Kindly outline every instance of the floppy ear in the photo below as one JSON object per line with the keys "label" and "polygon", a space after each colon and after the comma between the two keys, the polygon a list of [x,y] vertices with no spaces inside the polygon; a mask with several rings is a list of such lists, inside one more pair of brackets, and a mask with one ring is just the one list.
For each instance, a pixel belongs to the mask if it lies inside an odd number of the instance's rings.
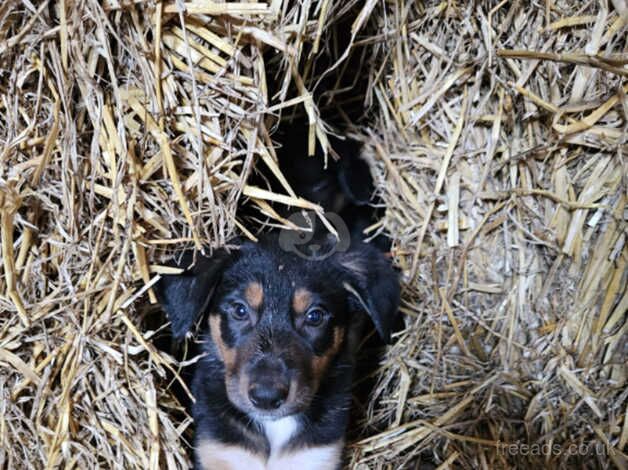
{"label": "floppy ear", "polygon": [[228,258],[228,254],[224,250],[219,250],[210,258],[197,254],[195,260],[192,252],[186,252],[177,267],[186,268],[183,273],[176,275],[163,275],[156,285],[155,290],[157,296],[170,321],[173,338],[179,342],[191,329],[198,317],[204,313],[208,307],[213,293],[220,279]]}
{"label": "floppy ear", "polygon": [[400,288],[398,274],[384,254],[372,246],[360,242],[358,247],[346,253],[338,255],[340,264],[347,275],[344,285],[350,296],[350,308],[367,313],[373,322],[380,336],[386,343],[390,343],[390,337],[396,321],[399,304]]}

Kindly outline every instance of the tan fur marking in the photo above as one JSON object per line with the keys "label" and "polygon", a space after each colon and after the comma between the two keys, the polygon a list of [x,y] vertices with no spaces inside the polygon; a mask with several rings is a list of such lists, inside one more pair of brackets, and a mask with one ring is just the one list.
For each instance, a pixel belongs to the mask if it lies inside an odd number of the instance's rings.
{"label": "tan fur marking", "polygon": [[253,281],[248,284],[245,290],[245,298],[248,303],[252,308],[257,309],[261,307],[263,301],[264,295],[262,286],[259,282]]}
{"label": "tan fur marking", "polygon": [[242,469],[253,470],[265,470],[267,467],[262,457],[243,448],[232,445],[228,445],[207,439],[200,441],[196,449],[196,454],[203,470],[238,470]]}
{"label": "tan fur marking", "polygon": [[299,314],[303,314],[310,305],[312,300],[312,295],[310,291],[304,288],[299,288],[294,292],[292,305],[294,311]]}
{"label": "tan fur marking", "polygon": [[336,327],[334,330],[334,340],[330,349],[325,352],[322,356],[315,356],[312,362],[313,375],[319,382],[327,368],[328,364],[339,351],[344,337],[344,328]]}
{"label": "tan fur marking", "polygon": [[267,461],[261,456],[238,446],[229,445],[207,439],[199,442],[196,448],[196,454],[202,470],[296,470],[334,470],[338,468],[342,454],[343,442],[341,441],[325,446],[303,448],[272,456]]}
{"label": "tan fur marking", "polygon": [[238,382],[238,391],[241,397],[247,397],[248,395],[249,381],[248,375],[245,373],[241,373]]}
{"label": "tan fur marking", "polygon": [[236,352],[233,348],[229,348],[222,339],[221,332],[221,319],[220,315],[214,314],[209,316],[210,333],[213,341],[216,345],[219,351],[220,356],[226,367],[229,374],[233,368],[236,361]]}

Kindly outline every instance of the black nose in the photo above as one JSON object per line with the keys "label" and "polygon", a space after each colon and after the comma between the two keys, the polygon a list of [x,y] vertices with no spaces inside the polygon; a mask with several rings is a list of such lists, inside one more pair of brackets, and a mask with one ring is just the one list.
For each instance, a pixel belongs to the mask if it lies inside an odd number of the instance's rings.
{"label": "black nose", "polygon": [[272,385],[254,385],[249,388],[249,397],[254,406],[260,409],[270,410],[279,408],[285,401],[288,395],[288,389],[284,387],[276,385]]}

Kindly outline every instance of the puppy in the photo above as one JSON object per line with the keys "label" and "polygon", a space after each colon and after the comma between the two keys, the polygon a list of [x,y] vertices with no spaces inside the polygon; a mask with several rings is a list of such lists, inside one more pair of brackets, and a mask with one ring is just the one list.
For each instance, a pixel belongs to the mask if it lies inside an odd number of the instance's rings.
{"label": "puppy", "polygon": [[388,342],[398,309],[399,283],[397,274],[386,257],[371,245],[355,242],[345,251],[324,248],[326,259],[309,258],[301,253],[282,249],[276,235],[269,235],[258,243],[245,242],[231,252],[219,250],[210,258],[188,254],[180,265],[187,268],[182,275],[164,276],[157,285],[158,297],[171,322],[173,337],[180,340],[191,331],[195,323],[200,323],[200,340],[205,354],[197,364],[191,389],[195,399],[192,412],[196,427],[194,451],[197,468],[206,470],[231,469],[262,470],[335,470],[340,468],[346,427],[348,422],[354,357],[366,318],[370,318],[380,336]]}

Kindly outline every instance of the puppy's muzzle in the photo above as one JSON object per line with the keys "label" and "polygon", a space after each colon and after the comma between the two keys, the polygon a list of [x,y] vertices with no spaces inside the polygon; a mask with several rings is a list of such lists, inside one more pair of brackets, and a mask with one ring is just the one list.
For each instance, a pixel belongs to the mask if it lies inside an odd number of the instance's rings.
{"label": "puppy's muzzle", "polygon": [[290,386],[290,379],[285,362],[278,358],[266,356],[262,358],[253,366],[249,372],[249,381],[248,396],[252,404],[258,409],[266,411],[276,410],[282,406],[288,397]]}

